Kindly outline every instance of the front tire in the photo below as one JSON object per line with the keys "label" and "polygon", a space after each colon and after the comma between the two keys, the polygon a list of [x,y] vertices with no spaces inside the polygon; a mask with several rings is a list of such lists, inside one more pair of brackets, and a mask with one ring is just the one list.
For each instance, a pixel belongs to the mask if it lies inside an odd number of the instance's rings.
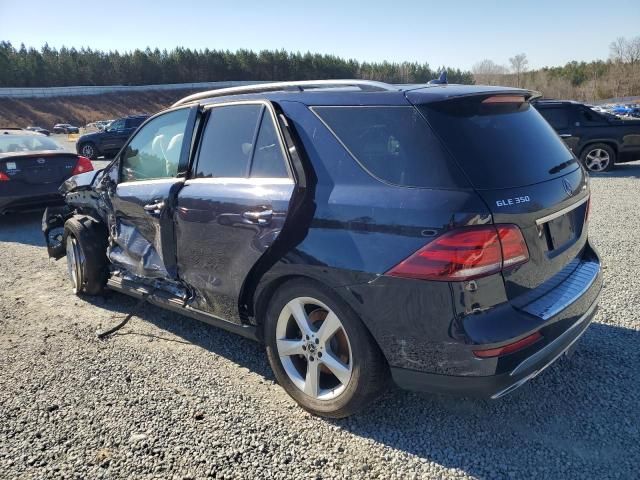
{"label": "front tire", "polygon": [[91,160],[96,160],[98,157],[98,151],[96,147],[93,143],[89,142],[82,144],[80,148],[80,154],[86,157]]}
{"label": "front tire", "polygon": [[66,249],[68,274],[72,285],[73,292],[78,295],[84,293],[91,295],[98,295],[102,292],[106,284],[108,273],[108,260],[106,256],[107,236],[105,228],[91,217],[76,215],[66,221],[64,229],[64,244]]}
{"label": "front tire", "polygon": [[277,290],[268,307],[264,328],[268,359],[278,382],[293,399],[311,413],[329,418],[343,418],[361,410],[383,392],[387,386],[388,370],[385,360],[373,338],[357,316],[336,294],[323,285],[307,279],[286,282]]}
{"label": "front tire", "polygon": [[594,172],[596,173],[610,171],[614,166],[616,159],[616,153],[609,145],[601,143],[597,143],[588,146],[584,149],[581,155],[581,160],[586,169],[590,172]]}

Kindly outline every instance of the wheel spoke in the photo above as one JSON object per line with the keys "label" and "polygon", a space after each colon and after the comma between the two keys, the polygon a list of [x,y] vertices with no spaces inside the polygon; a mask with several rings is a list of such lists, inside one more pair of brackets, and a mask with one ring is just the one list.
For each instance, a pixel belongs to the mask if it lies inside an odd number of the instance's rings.
{"label": "wheel spoke", "polygon": [[300,355],[304,354],[303,346],[305,341],[299,340],[282,339],[277,341],[277,345],[279,356],[285,356]]}
{"label": "wheel spoke", "polygon": [[341,383],[341,384],[345,385],[349,382],[351,375],[351,367],[344,364],[330,352],[325,352],[322,358],[322,362],[336,377]]}
{"label": "wheel spoke", "polygon": [[315,398],[319,395],[319,366],[317,361],[307,361],[307,371],[305,379],[304,388],[304,392],[309,395]]}
{"label": "wheel spoke", "polygon": [[326,317],[318,331],[317,336],[322,344],[326,344],[337,331],[341,328],[341,324],[337,316],[333,312],[329,312]]}
{"label": "wheel spoke", "polygon": [[299,299],[294,299],[287,305],[291,314],[296,322],[299,328],[303,335],[310,335],[313,333],[313,329],[311,326],[303,304]]}
{"label": "wheel spoke", "polygon": [[342,395],[353,375],[353,360],[349,339],[345,328],[339,317],[325,304],[311,297],[301,296],[290,300],[281,310],[276,326],[275,347],[281,364],[285,372],[295,387],[313,399],[324,401]]}

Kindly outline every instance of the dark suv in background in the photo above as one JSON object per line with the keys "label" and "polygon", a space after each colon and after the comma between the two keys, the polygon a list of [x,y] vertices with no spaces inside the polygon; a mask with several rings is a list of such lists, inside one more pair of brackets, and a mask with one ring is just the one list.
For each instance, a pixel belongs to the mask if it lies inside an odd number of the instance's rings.
{"label": "dark suv in background", "polygon": [[596,172],[608,171],[613,168],[616,162],[624,162],[640,160],[640,120],[625,120],[610,114],[600,113],[583,104],[573,101],[541,100],[534,103],[535,107],[550,124],[589,171]]}
{"label": "dark suv in background", "polygon": [[574,345],[593,317],[602,283],[600,263],[587,234],[590,193],[587,173],[549,125],[529,103],[535,92],[501,87],[453,85],[399,86],[367,81],[312,81],[268,84],[211,91],[189,96],[145,122],[109,166],[98,173],[75,176],[62,186],[68,208],[46,213],[42,224],[51,256],[66,256],[70,280],[76,293],[96,294],[106,287],[266,343],[267,356],[278,382],[303,407],[319,415],[342,417],[357,411],[383,391],[390,375],[400,387],[499,398],[537,375]]}
{"label": "dark suv in background", "polygon": [[111,157],[119,151],[131,135],[148,117],[148,115],[137,115],[121,118],[113,121],[102,131],[86,134],[80,137],[77,142],[76,147],[78,153],[92,160],[94,160],[101,156]]}

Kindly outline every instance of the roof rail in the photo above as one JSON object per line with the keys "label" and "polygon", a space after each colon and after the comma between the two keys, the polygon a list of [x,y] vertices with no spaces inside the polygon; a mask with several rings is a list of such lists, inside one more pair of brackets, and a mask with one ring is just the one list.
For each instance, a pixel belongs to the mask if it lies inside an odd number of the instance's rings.
{"label": "roof rail", "polygon": [[358,87],[363,91],[396,91],[398,88],[386,83],[366,80],[311,80],[309,81],[294,81],[270,83],[263,83],[244,86],[226,88],[206,91],[193,94],[182,99],[173,104],[174,107],[200,100],[214,97],[280,91],[304,91],[305,89],[322,88],[347,87],[351,86]]}

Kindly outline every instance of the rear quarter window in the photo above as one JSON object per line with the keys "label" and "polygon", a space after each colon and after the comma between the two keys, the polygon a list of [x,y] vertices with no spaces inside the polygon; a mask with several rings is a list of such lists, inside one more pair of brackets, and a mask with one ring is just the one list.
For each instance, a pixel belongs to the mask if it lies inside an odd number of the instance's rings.
{"label": "rear quarter window", "polygon": [[456,164],[445,151],[442,145],[419,112],[412,106],[373,106],[325,107],[312,107],[312,109],[365,170],[382,181],[401,186],[436,188],[458,188],[467,186],[467,182]]}
{"label": "rear quarter window", "polygon": [[563,108],[540,108],[539,112],[551,126],[555,129],[559,129],[568,128],[569,124],[569,118],[568,111]]}

